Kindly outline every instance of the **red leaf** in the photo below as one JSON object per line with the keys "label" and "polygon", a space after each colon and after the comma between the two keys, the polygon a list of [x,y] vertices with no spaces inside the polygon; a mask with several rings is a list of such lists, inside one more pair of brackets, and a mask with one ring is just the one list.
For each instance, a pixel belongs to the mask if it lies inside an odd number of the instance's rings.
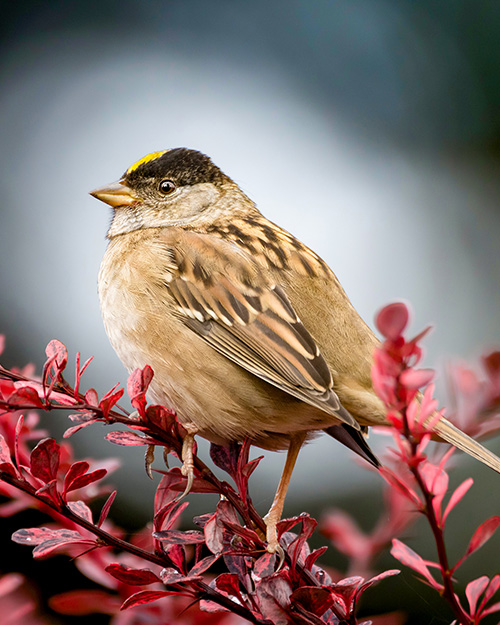
{"label": "red leaf", "polygon": [[289,606],[292,590],[288,582],[280,576],[271,576],[262,580],[256,589],[256,593],[259,603],[261,612],[264,619],[268,619],[275,625],[288,625],[292,620],[288,615],[286,609]]}
{"label": "red leaf", "polygon": [[368,588],[386,578],[391,576],[398,575],[402,572],[397,569],[391,569],[383,572],[377,575],[363,583],[359,586],[356,598],[357,601],[359,598]]}
{"label": "red leaf", "polygon": [[217,555],[222,553],[223,545],[223,529],[220,524],[217,523],[216,514],[214,513],[205,525],[204,528],[205,541],[208,548],[213,554]]}
{"label": "red leaf", "polygon": [[105,521],[109,513],[111,506],[115,499],[117,494],[117,490],[114,490],[109,496],[106,502],[102,508],[97,526],[101,527]]}
{"label": "red leaf", "polygon": [[15,392],[16,388],[12,380],[0,379],[0,397],[5,401]]}
{"label": "red leaf", "polygon": [[40,399],[39,395],[35,389],[29,386],[24,386],[20,388],[16,388],[15,392],[9,396],[8,400],[8,404],[12,406],[18,406],[38,408],[44,409],[44,405]]}
{"label": "red leaf", "polygon": [[107,474],[107,469],[98,469],[86,474],[75,479],[73,481],[67,490],[69,492],[82,488],[92,483],[104,478]]}
{"label": "red leaf", "polygon": [[31,546],[36,545],[33,551],[33,557],[39,559],[50,556],[54,550],[71,545],[95,545],[95,540],[84,539],[78,532],[66,529],[54,530],[43,528],[38,528],[22,529],[15,532],[12,536],[12,540],[17,543]]}
{"label": "red leaf", "polygon": [[397,539],[393,539],[392,543],[391,554],[403,564],[411,568],[423,576],[434,589],[441,591],[443,587],[434,579],[425,562],[416,552]]}
{"label": "red leaf", "polygon": [[146,585],[162,581],[160,579],[160,578],[149,569],[136,569],[117,563],[113,563],[105,567],[105,571],[107,572],[120,582],[131,585]]}
{"label": "red leaf", "polygon": [[161,580],[165,585],[171,585],[185,583],[189,583],[201,579],[201,576],[184,575],[175,569],[170,567],[163,569],[160,574]]}
{"label": "red leaf", "polygon": [[79,540],[66,541],[62,539],[54,539],[46,541],[34,548],[33,553],[33,559],[44,559],[49,557],[54,554],[52,553],[62,547],[75,546],[84,546],[86,551],[90,547],[95,547],[98,543],[94,540],[80,538]]}
{"label": "red leaf", "polygon": [[81,501],[75,501],[73,502],[68,502],[67,506],[74,514],[92,524],[93,524],[92,512],[85,502]]}
{"label": "red leaf", "polygon": [[263,542],[256,532],[250,528],[244,527],[238,524],[226,522],[223,525],[237,535],[244,539],[248,543],[253,543],[259,546],[263,545]]}
{"label": "red leaf", "polygon": [[215,583],[216,587],[223,592],[233,596],[239,597],[240,595],[239,580],[237,575],[229,573],[223,573],[216,578]]}
{"label": "red leaf", "polygon": [[99,402],[97,392],[92,388],[87,390],[84,396],[85,400],[85,401],[89,406],[98,407]]}
{"label": "red leaf", "polygon": [[500,575],[495,575],[492,579],[488,587],[485,592],[483,600],[480,606],[479,611],[481,612],[488,601],[490,600],[500,587]]}
{"label": "red leaf", "polygon": [[87,421],[71,427],[67,428],[64,433],[63,436],[65,439],[70,437],[77,432],[87,426],[97,422],[99,420],[97,419],[91,419]]}
{"label": "red leaf", "polygon": [[317,525],[317,521],[304,512],[299,517],[302,523],[302,529],[300,533],[290,546],[289,545],[288,551],[291,557],[291,567],[294,571],[297,561],[301,560],[304,564],[305,559],[309,554],[309,550],[306,541],[313,533]]}
{"label": "red leaf", "polygon": [[68,471],[65,476],[64,481],[64,485],[63,492],[66,493],[74,480],[82,475],[86,473],[90,466],[88,462],[84,461],[78,461],[73,463]]}
{"label": "red leaf", "polygon": [[234,510],[226,499],[218,502],[216,513],[212,515],[204,527],[205,542],[209,550],[214,554],[219,554],[222,552],[224,545],[224,524],[231,523],[237,524],[238,520]]}
{"label": "red leaf", "polygon": [[212,555],[206,557],[199,561],[193,566],[189,572],[189,577],[198,576],[205,572],[219,559],[220,555]]}
{"label": "red leaf", "polygon": [[203,515],[193,517],[193,520],[194,524],[202,528],[204,528],[207,523],[207,522],[214,516],[208,513]]}
{"label": "red leaf", "polygon": [[445,522],[447,517],[451,511],[459,502],[464,496],[473,484],[473,478],[468,478],[457,487],[451,496],[449,500],[443,515],[443,526]]}
{"label": "red leaf", "polygon": [[484,617],[490,614],[500,611],[500,602],[496,602],[481,612],[481,616]]}
{"label": "red leaf", "polygon": [[[178,498],[178,491],[173,488],[175,485],[183,483],[184,479],[179,468],[175,467],[164,474],[159,484],[155,494],[154,508],[155,512],[155,529],[162,530],[171,528],[175,520],[185,507],[185,505],[180,509],[176,507],[178,502],[174,501]],[[164,521],[168,517],[168,522]]]}
{"label": "red leaf", "polygon": [[500,351],[494,351],[482,357],[483,364],[490,379],[495,380],[500,374]]}
{"label": "red leaf", "polygon": [[376,317],[376,325],[378,329],[385,338],[393,341],[400,337],[407,325],[409,320],[409,313],[408,308],[403,302],[397,302],[387,306],[380,310]]}
{"label": "red leaf", "polygon": [[49,341],[45,351],[48,359],[45,365],[50,364],[54,369],[56,378],[61,376],[60,375],[67,365],[68,353],[65,345],[56,339]]}
{"label": "red leaf", "polygon": [[297,516],[286,519],[283,519],[277,523],[277,530],[278,536],[280,539],[282,535],[287,532],[293,527],[302,521],[302,519],[300,516]]}
{"label": "red leaf", "polygon": [[69,530],[54,530],[44,527],[36,528],[24,528],[16,531],[12,536],[12,540],[17,543],[30,546],[37,545],[55,536],[60,536],[62,532],[66,532],[65,537],[69,539],[74,539],[76,535],[80,539],[80,535],[76,532]]}
{"label": "red leaf", "polygon": [[432,502],[433,509],[436,516],[439,521],[441,520],[441,505],[449,484],[449,477],[445,470],[441,466],[437,466],[429,462],[425,462],[421,468],[421,474],[424,481],[429,492],[434,495]]}
{"label": "red leaf", "polygon": [[135,369],[129,377],[127,383],[127,391],[131,399],[132,406],[138,411],[142,418],[145,416],[145,410],[147,402],[145,395],[150,384],[154,374],[152,369],[148,364],[142,369]]}
{"label": "red leaf", "polygon": [[222,500],[217,503],[216,513],[218,521],[222,524],[232,523],[237,524],[238,520],[237,514],[231,504],[226,500]]}
{"label": "red leaf", "polygon": [[7,473],[13,476],[18,476],[18,472],[15,466],[12,461],[11,457],[11,453],[8,445],[4,437],[0,434],[0,471]]}
{"label": "red leaf", "polygon": [[476,606],[480,596],[482,595],[489,583],[489,578],[485,575],[470,582],[467,586],[465,591],[470,608],[470,613],[473,617],[476,613]]}
{"label": "red leaf", "polygon": [[154,538],[165,544],[205,544],[205,539],[203,533],[196,531],[186,531],[166,530],[153,533]]}
{"label": "red leaf", "polygon": [[240,582],[244,588],[251,592],[251,588],[249,586],[250,582],[249,571],[250,566],[249,558],[243,555],[233,555],[226,552],[223,556],[224,562],[229,572],[237,575]]}
{"label": "red leaf", "polygon": [[11,462],[9,463],[4,463],[0,462],[0,473],[5,473],[14,477],[19,477],[19,475],[15,467]]}
{"label": "red leaf", "polygon": [[160,405],[152,405],[147,407],[146,414],[147,421],[165,431],[169,431],[176,423],[175,412]]}
{"label": "red leaf", "polygon": [[240,496],[246,506],[248,498],[248,483],[250,477],[264,456],[254,459],[249,462],[248,460],[251,443],[248,437],[242,444],[238,458],[236,470],[233,476]]}
{"label": "red leaf", "polygon": [[103,590],[76,590],[59,594],[49,598],[49,606],[55,611],[61,614],[80,616],[100,613],[113,615],[117,612],[120,606],[120,600],[116,597]]}
{"label": "red leaf", "polygon": [[308,570],[311,570],[317,559],[323,555],[327,550],[328,548],[324,546],[313,551],[307,556],[305,561],[304,568]]}
{"label": "red leaf", "polygon": [[82,375],[93,359],[93,356],[89,357],[80,369],[80,361],[81,355],[78,351],[76,358],[76,371],[75,380],[74,395],[75,399],[79,400],[79,387]]}
{"label": "red leaf", "polygon": [[353,576],[341,580],[337,583],[331,585],[331,590],[336,600],[342,607],[343,612],[347,615],[351,614],[354,610],[356,606],[356,599],[358,590],[363,582],[363,578],[358,576]]}
{"label": "red leaf", "polygon": [[153,439],[139,435],[129,431],[113,431],[105,435],[105,439],[114,444],[125,446],[136,446],[154,444],[158,443]]}
{"label": "red leaf", "polygon": [[127,391],[131,399],[142,393],[146,393],[153,377],[154,373],[152,369],[148,364],[142,369],[138,368],[131,373],[127,382]]}
{"label": "red leaf", "polygon": [[309,611],[318,616],[322,615],[334,604],[334,597],[329,589],[313,586],[302,586],[293,592],[291,599],[292,603],[297,603],[302,605]]}
{"label": "red leaf", "polygon": [[228,473],[233,477],[237,471],[238,458],[242,447],[236,443],[231,444],[227,446],[221,446],[211,442],[210,449],[210,456],[215,465]]}
{"label": "red leaf", "polygon": [[455,570],[473,553],[483,546],[491,537],[500,523],[500,517],[494,516],[482,523],[475,531],[469,543],[466,553],[452,569]]}
{"label": "red leaf", "polygon": [[418,510],[422,509],[422,504],[416,492],[391,470],[386,467],[381,467],[379,472],[391,487],[395,487],[398,491],[400,493],[412,503]]}
{"label": "red leaf", "polygon": [[256,560],[252,571],[253,575],[254,575],[262,579],[269,576],[273,574],[275,570],[276,560],[276,554],[266,553]]}
{"label": "red leaf", "polygon": [[10,449],[3,435],[0,435],[0,462],[5,463],[9,463],[13,464],[12,462]]}
{"label": "red leaf", "polygon": [[114,387],[104,395],[99,403],[99,407],[103,414],[104,418],[107,418],[112,408],[120,399],[124,393],[124,389],[120,389],[114,393],[113,391],[118,385]]}
{"label": "red leaf", "polygon": [[264,457],[264,454],[253,459],[243,466],[241,470],[242,474],[248,479],[256,469],[260,462]]}
{"label": "red leaf", "polygon": [[65,345],[56,339],[52,339],[48,344],[45,350],[46,354],[48,358],[55,358],[55,362],[58,366],[61,371],[64,369],[67,363],[68,355]]}
{"label": "red leaf", "polygon": [[57,472],[59,467],[60,455],[60,448],[57,442],[51,438],[46,438],[38,443],[31,453],[30,460],[30,469],[33,476],[47,483],[57,478]]}
{"label": "red leaf", "polygon": [[[197,477],[195,477],[191,488],[190,493],[219,493],[219,489],[207,480]],[[178,493],[185,490],[185,480],[181,481],[171,487]]]}
{"label": "red leaf", "polygon": [[21,467],[20,454],[21,441],[21,437],[23,430],[24,421],[24,417],[25,416],[21,415],[18,420],[16,424],[15,432],[14,447],[15,465],[19,468]]}
{"label": "red leaf", "polygon": [[44,485],[36,491],[36,495],[45,497],[49,499],[59,508],[62,504],[62,499],[58,492],[57,487],[57,480],[52,480]]}
{"label": "red leaf", "polygon": [[433,379],[435,374],[434,370],[430,369],[414,369],[410,368],[405,370],[401,373],[400,380],[405,387],[409,389],[418,389],[429,384]]}
{"label": "red leaf", "polygon": [[186,555],[185,546],[178,544],[174,544],[168,548],[167,553],[172,562],[176,567],[179,570],[186,573]]}
{"label": "red leaf", "polygon": [[125,602],[122,605],[120,609],[124,610],[137,605],[142,605],[156,601],[167,596],[178,595],[192,597],[193,595],[187,592],[167,591],[154,591],[146,590],[144,591],[140,591],[127,598]]}

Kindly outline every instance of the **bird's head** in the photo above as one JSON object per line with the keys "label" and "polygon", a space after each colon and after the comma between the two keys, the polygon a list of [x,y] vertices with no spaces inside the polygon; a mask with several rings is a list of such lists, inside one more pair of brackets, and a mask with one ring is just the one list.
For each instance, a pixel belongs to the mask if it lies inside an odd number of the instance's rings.
{"label": "bird's head", "polygon": [[[149,154],[130,166],[118,181],[93,190],[91,195],[108,204],[114,209],[113,220],[108,234],[109,238],[139,229],[195,224],[201,221],[213,222],[219,212],[224,212],[228,207],[228,202],[221,201],[227,191],[239,191],[236,185],[213,163],[209,157],[195,150],[183,148],[176,148]],[[240,191],[242,198],[246,197]]]}

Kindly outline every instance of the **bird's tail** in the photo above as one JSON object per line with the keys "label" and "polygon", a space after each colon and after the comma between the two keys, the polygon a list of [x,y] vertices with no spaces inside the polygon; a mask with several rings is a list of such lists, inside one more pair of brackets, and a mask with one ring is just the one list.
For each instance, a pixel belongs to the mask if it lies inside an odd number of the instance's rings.
{"label": "bird's tail", "polygon": [[446,419],[442,417],[432,428],[437,435],[442,439],[468,454],[491,468],[500,474],[500,458],[463,432]]}
{"label": "bird's tail", "polygon": [[363,458],[372,465],[377,468],[381,466],[379,461],[370,448],[362,432],[353,428],[352,426],[342,423],[343,424],[334,425],[327,428],[324,431]]}

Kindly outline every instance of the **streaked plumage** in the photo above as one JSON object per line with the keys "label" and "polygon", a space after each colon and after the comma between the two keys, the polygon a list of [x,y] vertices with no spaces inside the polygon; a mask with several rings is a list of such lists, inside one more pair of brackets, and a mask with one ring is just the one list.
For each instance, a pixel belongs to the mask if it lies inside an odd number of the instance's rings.
{"label": "streaked plumage", "polygon": [[[99,292],[104,322],[110,341],[128,370],[150,364],[155,374],[150,390],[153,401],[175,407],[181,421],[194,423],[203,437],[220,444],[249,437],[255,445],[268,449],[290,449],[284,489],[301,443],[323,429],[377,466],[376,460],[362,436],[366,426],[386,423],[384,406],[373,391],[370,372],[377,339],[356,312],[332,271],[315,253],[283,229],[264,218],[240,188],[201,153],[181,148],[150,154],[130,167],[119,182],[92,193],[115,208],[108,236],[110,240],[99,274]],[[500,460],[445,421],[436,427],[444,438],[500,471]],[[281,502],[272,508],[275,517]]]}

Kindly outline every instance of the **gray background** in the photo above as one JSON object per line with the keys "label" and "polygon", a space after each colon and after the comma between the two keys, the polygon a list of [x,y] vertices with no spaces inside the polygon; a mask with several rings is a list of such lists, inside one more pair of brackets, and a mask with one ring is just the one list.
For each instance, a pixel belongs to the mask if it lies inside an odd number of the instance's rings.
{"label": "gray background", "polygon": [[[360,1],[136,1],[3,3],[0,80],[0,220],[1,288],[0,330],[7,335],[7,347],[2,361],[7,364],[42,363],[45,343],[56,336],[74,353],[96,357],[83,383],[102,392],[127,377],[104,334],[95,285],[110,216],[107,208],[86,194],[90,189],[118,178],[128,166],[148,152],[185,145],[205,152],[253,198],[264,213],[314,248],[334,269],[359,312],[372,325],[377,309],[395,299],[408,300],[414,309],[413,331],[432,323],[436,329],[427,339],[426,364],[440,369],[452,358],[476,360],[485,347],[500,343],[499,167],[500,127],[500,4],[494,0],[433,2],[396,0]],[[287,502],[287,512],[313,511],[341,503],[357,513],[362,524],[369,524],[376,513],[380,480],[355,464],[347,451],[324,437],[302,450]],[[154,487],[143,473],[141,450],[115,448],[103,440],[104,430],[95,428],[79,433],[72,441],[88,456],[120,455],[125,465],[114,481],[122,484],[118,505],[133,527],[150,518]],[[263,512],[269,507],[284,459],[280,454],[267,454],[253,481],[254,502]],[[498,511],[496,497],[485,498],[499,483],[488,471],[467,460],[462,473],[473,472],[477,479],[477,502],[482,501],[481,518]],[[460,524],[468,535],[477,521],[477,504],[470,520],[464,515]],[[43,417],[59,434],[65,427],[60,416]],[[207,500],[193,497],[193,513],[207,510]],[[381,450],[386,442],[373,435],[373,448]],[[481,572],[488,572],[485,555]],[[439,397],[445,402],[442,382]]]}

